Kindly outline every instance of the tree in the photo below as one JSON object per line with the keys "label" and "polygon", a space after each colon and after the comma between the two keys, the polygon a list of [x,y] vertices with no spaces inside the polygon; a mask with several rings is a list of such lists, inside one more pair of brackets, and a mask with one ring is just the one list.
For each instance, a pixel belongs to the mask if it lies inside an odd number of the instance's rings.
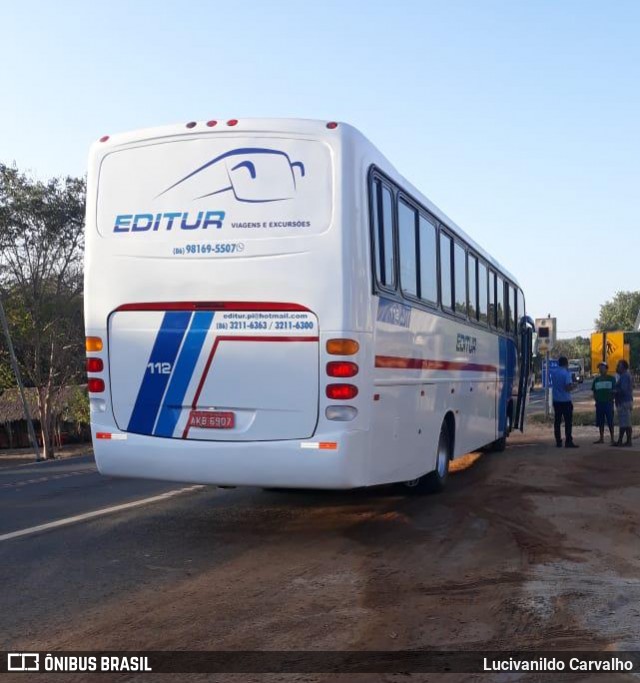
{"label": "tree", "polygon": [[596,329],[601,332],[618,330],[627,331],[632,330],[636,319],[640,310],[640,291],[620,291],[615,294],[613,299],[601,305],[599,317],[595,321]]}
{"label": "tree", "polygon": [[583,359],[585,360],[590,358],[590,339],[577,336],[576,338],[557,340],[550,355],[554,358],[558,358],[561,356],[574,359]]}
{"label": "tree", "polygon": [[44,454],[46,458],[53,458],[53,408],[64,386],[81,378],[83,356],[82,281],[83,231],[85,191],[85,180],[76,178],[52,179],[45,183],[31,179],[14,168],[0,164],[0,294],[3,298],[18,358],[26,381],[37,389]]}

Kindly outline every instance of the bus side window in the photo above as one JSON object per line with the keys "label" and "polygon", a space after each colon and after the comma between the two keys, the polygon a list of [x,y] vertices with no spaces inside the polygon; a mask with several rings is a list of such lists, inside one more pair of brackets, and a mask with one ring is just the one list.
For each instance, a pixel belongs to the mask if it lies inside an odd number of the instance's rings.
{"label": "bus side window", "polygon": [[478,274],[479,292],[479,321],[485,325],[487,325],[489,320],[488,303],[488,273],[486,265],[480,262]]}
{"label": "bus side window", "polygon": [[386,287],[393,288],[395,284],[394,250],[393,241],[393,199],[392,194],[388,187],[382,184],[379,179],[374,179],[373,187],[372,224],[373,228],[375,271],[376,279],[379,284]]}
{"label": "bus side window", "polygon": [[502,277],[497,277],[497,325],[498,329],[503,330],[505,329],[506,316],[505,315],[504,286],[504,281]]}
{"label": "bus side window", "polygon": [[467,297],[466,274],[466,253],[464,247],[458,243],[454,243],[454,278],[455,312],[466,317],[467,313]]}
{"label": "bus side window", "polygon": [[517,334],[517,321],[516,298],[516,290],[512,285],[508,285],[508,295],[509,317],[509,328],[512,334],[515,335]]}
{"label": "bus side window", "polygon": [[441,302],[443,309],[450,311],[453,309],[452,267],[451,269],[452,251],[452,239],[441,231],[440,236],[440,282]]}
{"label": "bus side window", "polygon": [[[517,293],[517,303],[516,322],[523,317],[526,313],[524,296],[522,290],[518,288]],[[516,332],[518,329],[516,325]]]}
{"label": "bus side window", "polygon": [[477,269],[478,263],[476,257],[469,253],[468,256],[468,315],[471,320],[478,320],[478,315],[477,282]]}
{"label": "bus side window", "polygon": [[401,198],[398,203],[398,224],[399,246],[400,268],[400,280],[402,292],[417,298],[418,293],[417,278],[417,237],[416,232],[417,212],[405,202]]}
{"label": "bus side window", "polygon": [[430,303],[437,305],[438,298],[437,285],[437,263],[436,240],[436,227],[429,219],[422,215],[419,216],[419,251],[420,273],[420,289],[419,294],[420,298]]}
{"label": "bus side window", "polygon": [[496,296],[495,292],[496,290],[496,275],[494,271],[489,271],[489,323],[491,327],[496,327]]}
{"label": "bus side window", "polygon": [[391,190],[387,186],[382,186],[382,225],[384,252],[384,268],[382,285],[393,288],[395,284],[395,268],[393,230],[393,198]]}

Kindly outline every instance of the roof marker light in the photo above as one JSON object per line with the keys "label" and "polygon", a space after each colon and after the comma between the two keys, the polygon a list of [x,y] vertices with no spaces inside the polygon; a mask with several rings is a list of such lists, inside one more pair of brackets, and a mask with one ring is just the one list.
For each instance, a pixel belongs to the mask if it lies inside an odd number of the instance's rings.
{"label": "roof marker light", "polygon": [[209,127],[213,127],[217,125],[217,120],[210,120],[205,124]]}
{"label": "roof marker light", "polygon": [[104,142],[108,141],[110,136],[108,135],[103,135],[99,140],[99,142]]}
{"label": "roof marker light", "polygon": [[186,124],[186,127],[190,129],[195,127],[197,125],[195,121],[191,121]]}
{"label": "roof marker light", "polygon": [[238,121],[239,120],[233,119],[231,119],[227,121],[227,125],[229,126],[233,126],[237,125]]}
{"label": "roof marker light", "polygon": [[337,128],[338,124],[338,123],[334,121],[326,123],[326,127],[329,129],[333,129]]}

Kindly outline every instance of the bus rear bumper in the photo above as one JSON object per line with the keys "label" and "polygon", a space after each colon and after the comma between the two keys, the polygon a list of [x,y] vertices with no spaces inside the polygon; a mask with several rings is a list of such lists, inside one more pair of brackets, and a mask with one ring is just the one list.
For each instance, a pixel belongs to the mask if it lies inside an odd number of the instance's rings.
{"label": "bus rear bumper", "polygon": [[303,440],[248,442],[220,442],[171,439],[133,434],[115,435],[110,438],[96,438],[96,433],[104,434],[94,427],[93,432],[94,453],[98,469],[102,475],[217,485],[331,489],[349,489],[367,485],[365,461],[367,433],[362,431],[340,431]]}

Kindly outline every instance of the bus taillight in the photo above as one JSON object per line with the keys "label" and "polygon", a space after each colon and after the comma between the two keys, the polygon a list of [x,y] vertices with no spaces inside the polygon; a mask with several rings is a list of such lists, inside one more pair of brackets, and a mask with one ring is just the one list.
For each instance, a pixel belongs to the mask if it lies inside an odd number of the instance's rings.
{"label": "bus taillight", "polygon": [[353,362],[343,361],[334,361],[327,363],[326,370],[327,375],[333,377],[345,378],[354,376],[358,373],[359,369],[357,364]]}
{"label": "bus taillight", "polygon": [[101,372],[104,368],[104,364],[101,358],[94,357],[86,358],[86,373],[92,373]]}
{"label": "bus taillight", "polygon": [[105,384],[103,380],[99,378],[88,378],[88,391],[92,393],[102,393],[105,389]]}
{"label": "bus taillight", "polygon": [[329,384],[326,388],[326,396],[333,400],[347,400],[355,398],[358,394],[358,389],[355,385],[349,384]]}

